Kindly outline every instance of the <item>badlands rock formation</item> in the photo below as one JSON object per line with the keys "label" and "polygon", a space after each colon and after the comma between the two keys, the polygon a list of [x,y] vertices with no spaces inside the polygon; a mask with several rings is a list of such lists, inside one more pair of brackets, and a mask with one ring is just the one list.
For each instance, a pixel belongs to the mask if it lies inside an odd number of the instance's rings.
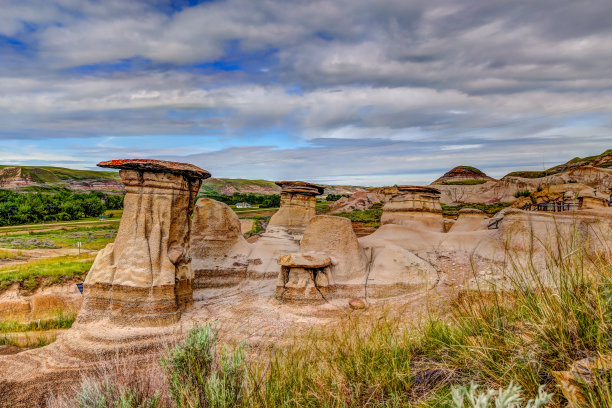
{"label": "badlands rock formation", "polygon": [[272,216],[269,223],[269,227],[281,227],[285,228],[291,233],[302,234],[311,219],[315,216],[316,210],[316,196],[323,194],[325,187],[300,181],[280,181],[275,183],[282,188],[281,193],[281,205],[279,211]]}
{"label": "badlands rock formation", "polygon": [[277,278],[281,268],[277,261],[280,255],[299,251],[299,243],[306,227],[316,212],[316,196],[323,193],[324,187],[300,181],[280,181],[276,183],[282,187],[281,205],[277,213],[272,216],[264,234],[257,240],[249,257],[248,276],[254,279],[262,279]]}
{"label": "badlands rock formation", "polygon": [[486,228],[486,222],[489,218],[486,213],[480,210],[472,208],[462,208],[458,213],[458,217],[450,230],[450,231],[455,232],[464,232],[475,231],[480,230]]}
{"label": "badlands rock formation", "polygon": [[193,273],[190,263],[190,216],[193,210],[193,203],[201,184],[201,179],[209,177],[209,173],[193,165],[144,159],[103,161],[99,166],[121,169],[120,175],[127,191],[124,203],[124,211],[116,239],[99,253],[84,283],[84,303],[78,319],[83,322],[108,318],[113,324],[139,325],[143,326],[164,325],[179,320],[181,311],[192,302],[192,289]]}
{"label": "badlands rock formation", "polygon": [[312,300],[329,300],[333,298],[340,298],[365,297],[365,289],[368,265],[365,252],[360,246],[349,219],[333,216],[320,215],[314,217],[308,226],[301,243],[300,252],[279,258],[279,264],[283,265],[277,284],[277,298],[284,301],[301,302]]}
{"label": "badlands rock formation", "polygon": [[242,235],[241,224],[235,212],[226,204],[207,198],[201,198],[196,203],[191,226],[191,249],[192,265],[195,275],[194,288],[235,286],[245,279],[248,263],[248,258],[251,248]]}
{"label": "badlands rock formation", "polygon": [[440,191],[431,187],[409,186],[398,186],[398,193],[385,203],[381,219],[381,225],[387,224],[408,225],[416,222],[436,231],[443,231],[443,224],[442,209],[440,203]]}

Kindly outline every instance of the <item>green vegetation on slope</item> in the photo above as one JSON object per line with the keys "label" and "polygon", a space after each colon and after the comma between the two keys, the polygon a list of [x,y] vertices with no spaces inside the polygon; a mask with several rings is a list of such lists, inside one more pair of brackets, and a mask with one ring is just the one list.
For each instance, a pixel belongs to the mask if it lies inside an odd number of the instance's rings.
{"label": "green vegetation on slope", "polygon": [[[18,169],[20,168],[24,176],[38,183],[56,183],[64,181],[73,180],[81,181],[86,180],[96,181],[113,180],[119,180],[119,173],[111,171],[83,170],[79,170],[66,168],[45,166],[12,166],[0,165],[0,170],[9,167]],[[3,177],[0,173],[0,181]],[[5,175],[4,177],[11,176],[9,175]]]}
{"label": "green vegetation on slope", "polygon": [[42,331],[64,329],[70,328],[76,319],[76,314],[65,314],[60,310],[55,317],[48,319],[41,319],[27,323],[23,323],[15,321],[0,321],[0,333],[28,332],[35,331]]}
{"label": "green vegetation on slope", "polygon": [[280,187],[276,185],[273,181],[263,180],[235,179],[209,178],[203,181],[201,190],[207,195],[215,193],[221,195],[224,188],[234,188],[239,192],[247,187],[253,186],[280,193]]}
{"label": "green vegetation on slope", "polygon": [[83,279],[93,263],[94,255],[87,253],[87,254],[52,257],[29,261],[24,263],[4,266],[0,267],[0,291],[15,283],[19,283],[20,287],[31,291],[41,285],[49,285],[63,282],[76,278]]}
{"label": "green vegetation on slope", "polygon": [[444,181],[439,183],[441,185],[476,185],[483,184],[487,182],[487,180],[475,179],[465,179],[463,180]]}
{"label": "green vegetation on slope", "polygon": [[353,222],[360,222],[365,224],[365,226],[379,226],[382,214],[382,203],[377,203],[372,205],[369,209],[363,210],[357,210],[350,212],[345,212],[333,214],[333,215],[342,217],[350,219]]}
{"label": "green vegetation on slope", "polygon": [[488,214],[494,214],[500,211],[505,208],[509,207],[513,203],[507,202],[501,202],[492,204],[474,203],[464,203],[452,205],[441,204],[443,215],[448,216],[457,216],[459,212],[462,208],[473,208],[481,210]]}
{"label": "green vegetation on slope", "polygon": [[[564,164],[558,165],[544,171],[518,171],[509,173],[504,177],[540,178],[556,174],[579,166],[591,165],[596,161],[606,156],[612,156],[612,149],[609,149],[601,154],[582,158],[576,157]],[[607,161],[596,166],[604,168],[612,167],[612,161]]]}
{"label": "green vegetation on slope", "polygon": [[6,248],[17,249],[52,248],[76,248],[79,241],[83,249],[98,250],[103,248],[109,243],[114,241],[118,229],[118,225],[100,225],[102,226],[66,228],[55,229],[44,231],[35,231],[3,235],[0,235],[0,247]]}
{"label": "green vegetation on slope", "polygon": [[[533,262],[521,263],[509,252],[511,270],[505,272],[509,287],[503,290],[492,286],[464,293],[448,308],[450,315],[430,318],[413,326],[404,325],[402,310],[395,315],[378,313],[374,310],[348,314],[342,323],[322,326],[295,336],[292,342],[276,346],[270,353],[254,353],[248,360],[242,345],[219,351],[216,330],[210,326],[196,327],[190,331],[185,341],[168,350],[161,362],[162,372],[167,377],[166,388],[146,388],[147,380],[141,378],[142,383],[118,383],[113,376],[101,378],[96,389],[89,380],[84,383],[77,399],[113,401],[112,395],[139,394],[138,401],[156,400],[146,406],[266,407],[489,407],[494,404],[464,405],[456,400],[458,392],[465,397],[479,394],[470,384],[475,382],[484,386],[483,392],[498,394],[498,389],[521,391],[525,399],[541,397],[540,404],[548,401],[546,392],[553,395],[548,407],[559,408],[569,405],[555,379],[556,373],[587,357],[610,356],[612,352],[612,271],[609,260],[597,257],[575,241],[557,243],[546,251],[546,269],[536,270]],[[612,377],[610,367],[600,366],[576,381],[576,391],[581,397],[575,407],[612,407]],[[514,404],[500,403],[497,407],[542,406],[538,404],[525,405],[514,399]],[[153,367],[146,370],[145,375],[161,370]],[[133,403],[122,407],[144,406]]]}

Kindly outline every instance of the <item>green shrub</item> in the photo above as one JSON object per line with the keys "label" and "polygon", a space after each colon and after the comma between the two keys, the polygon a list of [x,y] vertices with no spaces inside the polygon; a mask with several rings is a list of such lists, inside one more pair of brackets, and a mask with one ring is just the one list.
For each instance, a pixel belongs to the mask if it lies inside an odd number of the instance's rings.
{"label": "green shrub", "polygon": [[244,351],[242,346],[238,346],[231,352],[225,350],[220,356],[217,351],[218,341],[218,331],[209,324],[202,326],[197,326],[188,332],[185,340],[173,348],[168,349],[166,356],[162,357],[160,361],[162,367],[168,376],[170,396],[177,407],[205,407],[222,408],[235,406],[243,400],[246,383],[246,367],[244,359]]}
{"label": "green shrub", "polygon": [[521,388],[511,382],[508,388],[499,390],[489,389],[485,392],[479,393],[478,386],[472,383],[469,388],[461,386],[453,387],[452,394],[454,408],[519,408],[523,407],[528,408],[537,408],[545,406],[551,399],[553,395],[544,391],[544,387],[540,387],[537,396],[533,399],[528,401],[526,405],[523,405],[523,399],[521,396]]}
{"label": "green shrub", "polygon": [[514,195],[515,198],[524,197],[529,197],[531,196],[531,192],[527,190],[522,190],[524,191],[517,191]]}

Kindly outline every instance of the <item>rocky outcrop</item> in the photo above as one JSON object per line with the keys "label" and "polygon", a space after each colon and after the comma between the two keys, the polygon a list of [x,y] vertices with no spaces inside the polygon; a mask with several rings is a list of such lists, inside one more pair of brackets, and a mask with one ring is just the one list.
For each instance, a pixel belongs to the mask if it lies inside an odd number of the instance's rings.
{"label": "rocky outcrop", "polygon": [[410,186],[398,186],[398,194],[394,195],[383,207],[383,211],[381,219],[381,225],[387,224],[406,225],[417,223],[433,230],[439,231],[443,231],[443,224],[442,209],[440,203],[440,191],[432,187]]}
{"label": "rocky outcrop", "polygon": [[242,235],[240,220],[234,211],[224,203],[207,198],[203,198],[198,200],[195,206],[191,227],[191,246],[192,267],[195,273],[194,288],[217,287],[235,286],[245,279],[248,262],[248,258],[251,248]]}
{"label": "rocky outcrop", "polygon": [[282,188],[281,205],[278,211],[272,216],[264,234],[257,240],[249,257],[248,276],[253,279],[263,279],[276,278],[280,272],[280,266],[277,261],[280,255],[299,251],[299,243],[306,227],[316,212],[316,196],[322,194],[324,189],[320,186],[300,181],[280,181],[276,183]]}
{"label": "rocky outcrop", "polygon": [[283,255],[279,257],[278,264],[281,265],[281,272],[278,277],[276,292],[276,298],[281,301],[292,303],[299,303],[316,304],[325,302],[330,293],[330,289],[333,290],[330,267],[332,262],[330,257],[323,254],[313,253],[293,253]]}
{"label": "rocky outcrop", "polygon": [[84,302],[79,318],[80,323],[100,319],[109,319],[112,324],[150,326],[163,325],[178,321],[182,309],[192,302],[192,289],[193,273],[190,261],[190,217],[195,197],[200,187],[202,179],[211,176],[208,172],[192,165],[172,162],[142,159],[105,161],[97,165],[103,167],[118,168],[127,192],[124,203],[124,210],[116,240],[99,252],[84,283]]}
{"label": "rocky outcrop", "polygon": [[349,220],[341,217],[319,215],[314,217],[307,228],[302,241],[299,253],[285,255],[280,257],[278,263],[282,266],[277,282],[276,296],[280,301],[295,303],[318,303],[335,298],[365,297],[365,287],[367,272],[367,258],[356,237]]}
{"label": "rocky outcrop", "polygon": [[385,199],[385,195],[379,192],[380,189],[373,189],[369,191],[361,191],[355,193],[349,197],[343,197],[336,201],[330,208],[330,213],[351,212],[357,210],[365,210],[369,208],[374,204],[381,202]]}
{"label": "rocky outcrop", "polygon": [[316,210],[316,196],[323,194],[325,187],[301,181],[280,181],[275,183],[282,188],[281,193],[281,204],[279,210],[270,218],[269,227],[281,227],[286,228],[291,232],[303,232],[311,218],[315,216]]}
{"label": "rocky outcrop", "polygon": [[481,210],[472,208],[462,208],[458,213],[458,217],[450,230],[450,231],[455,232],[468,232],[480,230],[486,228],[486,222],[489,218],[489,216]]}

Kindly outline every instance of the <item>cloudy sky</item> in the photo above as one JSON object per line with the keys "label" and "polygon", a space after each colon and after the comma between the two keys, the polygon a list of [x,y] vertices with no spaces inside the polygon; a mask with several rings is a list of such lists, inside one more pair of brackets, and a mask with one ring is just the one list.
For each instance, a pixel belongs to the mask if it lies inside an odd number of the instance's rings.
{"label": "cloudy sky", "polygon": [[542,169],[575,157],[601,153],[612,146],[612,0],[375,0],[294,1],[278,0],[177,1],[155,0],[0,0],[0,163],[91,168],[100,160],[128,157],[147,157],[192,162],[220,177],[311,180],[316,182],[373,185],[403,183],[426,184],[456,165],[469,163],[496,177],[518,169]]}

